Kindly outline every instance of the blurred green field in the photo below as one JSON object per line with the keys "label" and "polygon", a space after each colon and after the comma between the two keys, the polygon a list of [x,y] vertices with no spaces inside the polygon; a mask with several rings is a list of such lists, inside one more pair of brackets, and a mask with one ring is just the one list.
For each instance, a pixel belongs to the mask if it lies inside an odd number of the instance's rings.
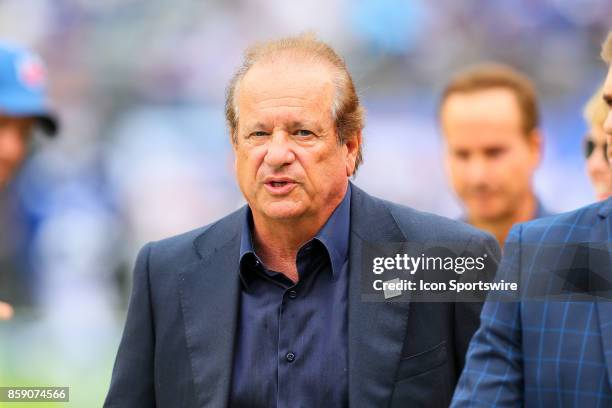
{"label": "blurred green field", "polygon": [[101,330],[94,324],[84,326],[82,321],[72,326],[64,323],[58,326],[48,319],[25,317],[18,312],[12,322],[0,322],[0,386],[46,386],[69,387],[69,402],[46,403],[42,402],[0,402],[0,407],[12,408],[77,407],[82,408],[101,407],[107,390],[120,334],[119,319],[114,328]]}

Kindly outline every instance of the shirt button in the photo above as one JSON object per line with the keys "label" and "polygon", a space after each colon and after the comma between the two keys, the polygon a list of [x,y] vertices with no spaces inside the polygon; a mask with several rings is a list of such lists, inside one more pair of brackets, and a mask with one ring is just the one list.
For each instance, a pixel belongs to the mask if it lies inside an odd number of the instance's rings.
{"label": "shirt button", "polygon": [[286,360],[289,362],[293,362],[295,359],[295,354],[291,352],[290,352],[286,354]]}
{"label": "shirt button", "polygon": [[261,265],[260,261],[256,259],[254,263],[255,267],[259,267]]}
{"label": "shirt button", "polygon": [[288,293],[289,298],[294,299],[297,297],[297,292],[294,290],[290,290]]}

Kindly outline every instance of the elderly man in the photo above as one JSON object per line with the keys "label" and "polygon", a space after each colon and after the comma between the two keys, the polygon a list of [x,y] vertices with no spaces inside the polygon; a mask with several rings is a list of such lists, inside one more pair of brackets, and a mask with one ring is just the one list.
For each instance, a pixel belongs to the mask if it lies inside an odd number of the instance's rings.
{"label": "elderly man", "polygon": [[[482,324],[471,342],[467,362],[454,396],[452,407],[596,407],[612,405],[612,197],[572,212],[517,225],[510,233],[499,272],[499,279],[519,281],[523,287],[520,301],[509,302],[497,297],[487,300],[482,312]],[[608,107],[607,118],[604,124],[609,150],[612,145],[612,31],[603,46],[602,57],[610,65],[603,91],[603,98]],[[612,157],[608,150],[608,161]]]}
{"label": "elderly man", "polygon": [[510,229],[514,224],[549,215],[537,198],[531,181],[541,159],[542,136],[539,126],[539,112],[535,90],[531,81],[519,72],[508,66],[497,64],[481,64],[461,72],[451,79],[443,92],[439,109],[439,117],[445,144],[445,161],[451,184],[466,209],[465,221],[494,235],[502,246]]}
{"label": "elderly man", "polygon": [[179,236],[146,245],[139,254],[134,273],[134,284],[124,333],[120,344],[105,407],[304,407],[447,406],[464,361],[464,353],[478,322],[478,303],[419,303],[388,301],[372,302],[362,301],[360,259],[363,247],[370,242],[452,241],[496,259],[499,251],[493,238],[466,225],[373,198],[349,182],[362,160],[361,143],[363,112],[349,74],[342,60],[329,46],[307,35],[267,43],[251,49],[230,85],[226,105],[238,183],[248,205],[210,225]]}
{"label": "elderly man", "polygon": [[[47,106],[46,93],[45,69],[39,57],[24,48],[6,43],[0,43],[0,208],[8,201],[6,190],[26,156],[34,128],[39,127],[48,135],[55,135],[57,131],[57,119]],[[21,279],[15,275],[9,250],[4,250],[13,246],[11,234],[2,233],[0,237],[0,297],[18,296]],[[9,319],[13,314],[13,308],[7,302],[0,302],[0,320]],[[9,220],[2,219],[3,211],[0,215],[0,225],[4,226],[3,231],[10,231]]]}

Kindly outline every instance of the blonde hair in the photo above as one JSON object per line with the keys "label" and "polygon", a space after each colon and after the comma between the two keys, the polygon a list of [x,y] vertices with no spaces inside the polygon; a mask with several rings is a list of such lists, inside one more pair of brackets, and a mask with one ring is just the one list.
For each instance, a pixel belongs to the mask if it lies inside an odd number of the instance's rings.
{"label": "blonde hair", "polygon": [[590,127],[599,128],[603,128],[604,123],[607,117],[608,111],[608,107],[603,99],[603,86],[602,84],[589,99],[586,104],[583,111],[583,116],[586,122]]}
{"label": "blonde hair", "polygon": [[[365,110],[361,105],[351,77],[342,58],[327,44],[317,39],[313,33],[306,33],[295,37],[288,37],[254,45],[246,50],[242,64],[231,79],[226,92],[225,110],[226,120],[229,128],[233,143],[237,142],[237,130],[239,115],[237,102],[240,83],[246,74],[256,63],[273,57],[284,52],[292,52],[311,58],[313,63],[329,63],[335,70],[333,81],[335,86],[335,94],[332,106],[332,116],[334,120],[339,144],[343,143],[363,130]],[[361,146],[360,145],[355,164],[355,172],[363,160]]]}
{"label": "blonde hair", "polygon": [[610,31],[606,39],[602,45],[601,57],[606,63],[611,64],[612,62],[612,31]]}

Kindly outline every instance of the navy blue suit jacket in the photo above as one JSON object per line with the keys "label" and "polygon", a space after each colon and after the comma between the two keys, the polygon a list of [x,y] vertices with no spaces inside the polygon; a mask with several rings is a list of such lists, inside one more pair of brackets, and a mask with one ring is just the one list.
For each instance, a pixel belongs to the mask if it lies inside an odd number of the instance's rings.
{"label": "navy blue suit jacket", "polygon": [[[133,288],[125,328],[118,352],[105,407],[226,407],[231,384],[232,359],[238,318],[239,283],[238,264],[240,237],[246,206],[236,212],[208,226],[182,235],[146,245],[140,252],[135,267]],[[397,205],[372,197],[352,185],[349,263],[348,324],[348,382],[350,407],[447,407],[463,365],[469,341],[478,326],[481,304],[463,303],[362,302],[361,295],[360,257],[363,245],[370,242],[460,242],[472,253],[488,253],[492,259],[499,260],[499,248],[492,237],[463,223]]]}
{"label": "navy blue suit jacket", "polygon": [[[486,302],[481,315],[481,326],[471,342],[466,363],[453,400],[452,407],[585,407],[612,406],[612,303],[608,281],[612,282],[612,255],[610,251],[612,240],[612,199],[571,212],[516,225],[509,234],[498,274],[499,279],[518,281],[525,294],[518,302],[501,302],[491,299]],[[565,283],[574,297],[559,301],[558,292],[543,292],[536,288],[552,288],[559,277],[570,278]],[[608,285],[606,296],[577,296],[595,282],[600,288]],[[541,294],[558,297],[538,301],[532,296]]]}

